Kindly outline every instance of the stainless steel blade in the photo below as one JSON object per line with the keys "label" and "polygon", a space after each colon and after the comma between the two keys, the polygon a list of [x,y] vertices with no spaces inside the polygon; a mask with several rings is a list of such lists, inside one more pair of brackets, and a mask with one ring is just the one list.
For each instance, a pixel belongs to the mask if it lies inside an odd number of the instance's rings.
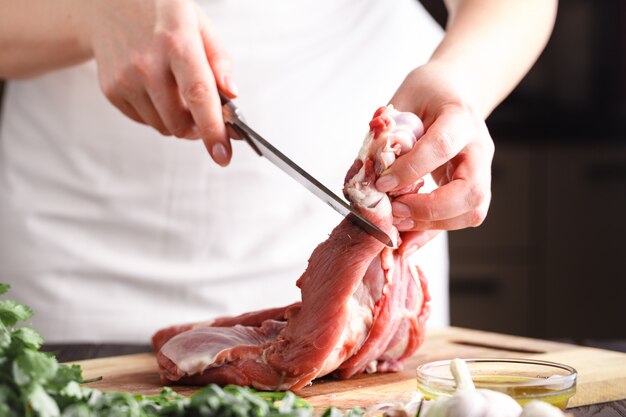
{"label": "stainless steel blade", "polygon": [[363,216],[352,207],[282,153],[258,134],[239,118],[229,121],[231,127],[238,131],[239,135],[245,139],[255,151],[266,158],[301,184],[323,201],[343,216],[348,218],[351,222],[384,244],[390,247],[395,247],[394,243],[390,237],[378,227]]}

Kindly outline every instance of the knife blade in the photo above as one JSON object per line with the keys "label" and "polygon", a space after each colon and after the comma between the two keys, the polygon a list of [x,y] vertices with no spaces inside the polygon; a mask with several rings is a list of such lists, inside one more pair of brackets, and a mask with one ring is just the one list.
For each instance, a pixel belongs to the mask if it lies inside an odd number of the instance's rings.
{"label": "knife blade", "polygon": [[351,206],[281,152],[247,125],[238,107],[228,98],[220,93],[224,120],[231,137],[245,140],[259,156],[263,156],[302,185],[344,217],[348,218],[351,222],[387,246],[394,247],[395,245],[391,238],[377,226],[363,216]]}

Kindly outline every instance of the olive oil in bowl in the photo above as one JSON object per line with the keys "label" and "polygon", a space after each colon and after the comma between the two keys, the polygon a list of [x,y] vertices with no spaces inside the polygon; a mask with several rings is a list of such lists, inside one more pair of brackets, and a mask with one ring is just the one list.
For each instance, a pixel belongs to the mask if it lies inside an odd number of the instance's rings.
{"label": "olive oil in bowl", "polygon": [[[493,359],[465,359],[477,389],[488,389],[505,393],[513,398],[522,405],[532,400],[543,400],[561,409],[565,409],[570,398],[575,394],[577,375],[575,369],[566,365],[551,362],[522,359]],[[456,384],[450,372],[450,359],[422,364],[417,369],[417,386],[426,399],[434,399],[453,395],[456,389]]]}

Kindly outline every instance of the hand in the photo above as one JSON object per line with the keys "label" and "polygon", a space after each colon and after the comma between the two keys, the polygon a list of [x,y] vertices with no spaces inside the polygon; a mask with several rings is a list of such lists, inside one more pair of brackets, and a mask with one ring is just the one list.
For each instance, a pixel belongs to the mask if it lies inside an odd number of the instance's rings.
{"label": "hand", "polygon": [[486,217],[491,197],[491,164],[494,152],[494,145],[482,116],[473,109],[470,88],[464,81],[446,72],[446,67],[433,62],[411,71],[390,102],[399,110],[415,112],[425,124],[426,132],[409,153],[400,157],[375,184],[380,191],[392,191],[410,184],[430,173],[439,187],[430,193],[407,194],[396,198],[392,204],[395,222],[398,229],[403,232],[403,250],[407,255],[423,245],[443,230],[453,230],[480,225]]}
{"label": "hand", "polygon": [[88,17],[86,30],[97,65],[100,85],[108,100],[132,120],[152,126],[164,135],[174,135],[181,138],[195,139],[202,138],[214,161],[223,166],[229,163],[232,152],[223,121],[218,89],[231,97],[236,96],[237,91],[230,75],[230,62],[224,50],[217,41],[211,24],[206,16],[194,2],[189,0],[151,0],[147,1],[109,0],[96,0],[92,2],[83,2]]}

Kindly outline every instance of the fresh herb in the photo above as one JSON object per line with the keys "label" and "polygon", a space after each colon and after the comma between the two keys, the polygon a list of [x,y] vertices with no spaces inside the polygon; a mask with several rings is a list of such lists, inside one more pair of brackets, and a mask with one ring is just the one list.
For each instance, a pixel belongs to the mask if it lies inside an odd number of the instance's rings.
{"label": "fresh herb", "polygon": [[[11,300],[1,300],[0,305],[0,417],[312,417],[313,409],[308,402],[290,392],[260,392],[249,388],[229,385],[223,388],[212,383],[188,397],[178,394],[168,387],[163,389],[159,395],[147,396],[116,392],[105,392],[85,386],[80,366],[59,364],[53,355],[39,351],[43,341],[42,336],[26,324],[33,314],[29,307]],[[359,408],[348,411],[345,415],[335,408],[329,408],[323,413],[323,417],[362,417],[363,413]],[[0,296],[8,291],[9,285],[0,283]]]}
{"label": "fresh herb", "polygon": [[[0,305],[0,416],[21,417],[39,416],[44,417],[55,417],[60,415],[60,409],[54,395],[61,399],[65,396],[61,392],[71,381],[78,383],[82,381],[80,377],[80,370],[59,364],[53,356],[39,351],[43,338],[31,327],[20,325],[32,316],[32,310],[28,307],[13,300],[1,300]],[[9,286],[5,284],[0,284],[0,295],[8,292]]]}
{"label": "fresh herb", "polygon": [[364,415],[363,411],[359,408],[354,408],[348,411],[344,414],[338,409],[334,407],[328,407],[324,412],[321,417],[363,417]]}

